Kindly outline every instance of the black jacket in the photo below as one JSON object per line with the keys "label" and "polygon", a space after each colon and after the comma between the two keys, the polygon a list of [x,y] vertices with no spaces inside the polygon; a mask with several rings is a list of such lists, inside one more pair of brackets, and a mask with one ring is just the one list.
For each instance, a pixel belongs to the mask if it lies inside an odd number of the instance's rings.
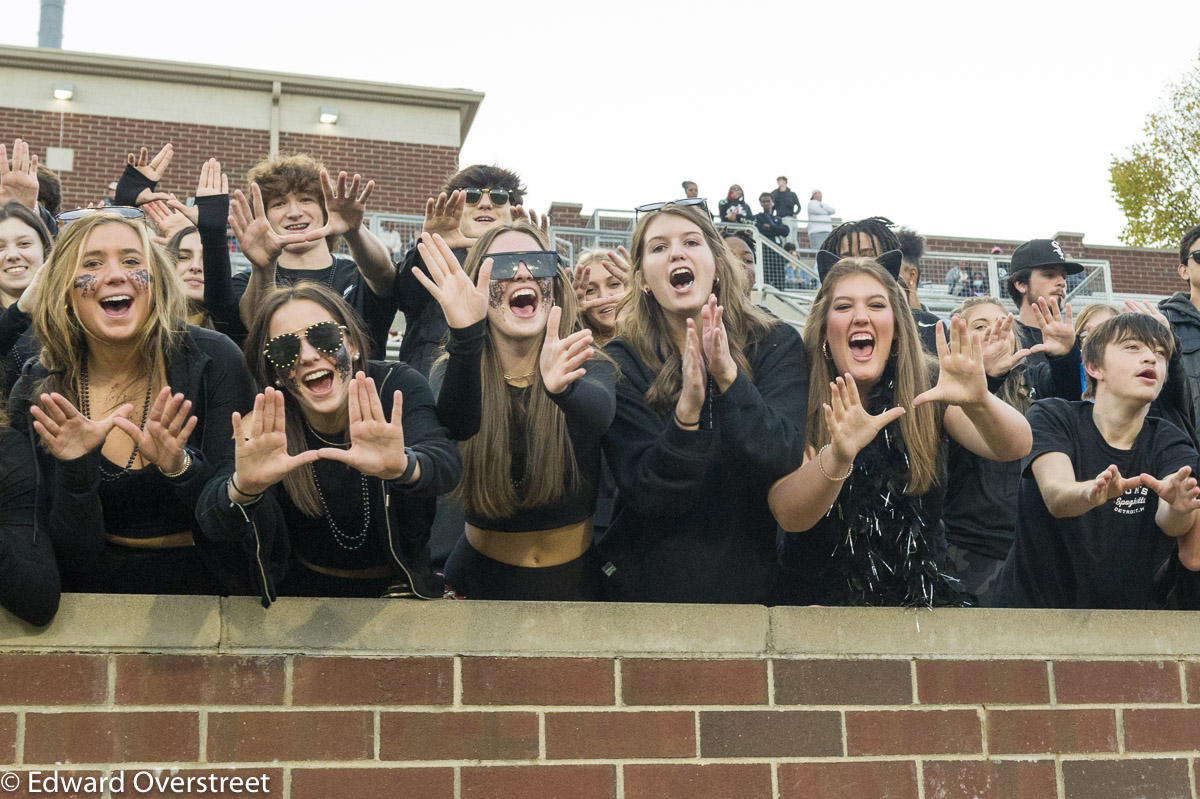
{"label": "black jacket", "polygon": [[789,189],[784,190],[776,189],[770,193],[773,201],[775,212],[781,217],[792,217],[797,215],[800,209],[800,202],[796,193]]}
{"label": "black jacket", "polygon": [[[252,378],[244,367],[241,352],[225,335],[189,325],[176,350],[168,355],[166,369],[167,385],[193,402],[192,413],[199,421],[187,444],[193,463],[183,475],[171,481],[177,501],[196,509],[208,483],[223,483],[234,470],[234,448],[231,416],[234,411],[245,413],[252,409],[255,393]],[[35,392],[48,373],[40,361],[29,361],[10,398],[10,417],[15,428],[26,435],[37,462],[37,528],[48,533],[63,570],[86,572],[94,568],[107,545],[104,514],[99,492],[101,454],[99,448],[73,461],[59,461],[35,443],[38,437],[32,428],[29,407]],[[257,539],[249,526],[236,530],[215,529],[199,524],[193,531],[198,553],[218,583],[231,594],[260,593],[263,581],[256,576],[266,571],[274,542],[266,537]]]}
{"label": "black jacket", "polygon": [[[428,274],[417,248],[413,247],[408,251],[399,267],[393,286],[393,299],[405,317],[406,327],[400,350],[400,359],[428,378],[434,361],[447,335],[448,329],[444,314],[440,305],[414,275],[414,270],[420,269]],[[467,250],[460,248],[452,251],[461,265],[465,259]]]}
{"label": "black jacket", "polygon": [[763,212],[754,216],[754,222],[760,234],[777,244],[782,244],[789,233],[789,229],[776,214]]}
{"label": "black jacket", "polygon": [[626,341],[618,337],[605,348],[622,370],[617,383],[617,410],[603,447],[619,486],[612,524],[598,546],[608,564],[605,593],[613,600],[760,604],[768,598],[776,570],[776,524],[767,507],[767,492],[774,482],[799,467],[803,460],[808,393],[808,370],[801,335],[782,322],[769,330],[761,340],[747,344],[745,351],[755,377],[752,384],[743,373],[721,394],[710,379],[699,431],[682,430],[674,421],[672,411],[660,413],[645,402],[645,394],[655,377]]}
{"label": "black jacket", "polygon": [[[718,205],[718,223],[752,223],[754,216],[753,211],[745,199],[741,199],[734,201],[727,199],[722,199]],[[737,218],[731,221],[727,216],[727,212],[731,206],[737,208]]]}
{"label": "black jacket", "polygon": [[[428,544],[438,497],[456,487],[461,474],[461,457],[445,428],[438,423],[433,395],[424,377],[406,364],[391,362],[369,361],[366,371],[375,381],[385,416],[390,419],[395,390],[402,391],[405,446],[412,448],[420,464],[421,476],[416,485],[408,486],[376,478],[382,485],[382,506],[372,516],[378,526],[371,532],[385,537],[393,560],[408,576],[415,594],[423,598],[440,598],[443,594],[443,582],[430,567]],[[222,531],[222,535],[247,535],[248,528],[257,527],[260,536],[284,543],[281,549],[287,549],[287,530],[278,502],[290,502],[281,484],[272,486],[260,500],[248,506],[239,506],[228,499],[226,480],[211,481],[201,498],[198,513],[203,527]],[[283,557],[267,577],[273,580],[282,579],[287,558]]]}
{"label": "black jacket", "polygon": [[9,427],[0,427],[0,605],[24,621],[41,626],[49,623],[57,612],[61,590],[61,581],[50,540],[44,531],[39,534],[35,527],[36,468],[32,452],[25,438]]}

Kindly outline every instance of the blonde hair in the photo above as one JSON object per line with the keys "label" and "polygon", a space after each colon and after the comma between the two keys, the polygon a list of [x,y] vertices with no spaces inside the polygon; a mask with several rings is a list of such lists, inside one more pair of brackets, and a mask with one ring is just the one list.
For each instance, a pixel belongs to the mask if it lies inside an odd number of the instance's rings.
{"label": "blonde hair", "polygon": [[916,326],[900,283],[872,258],[842,258],[829,270],[814,298],[804,333],[805,346],[810,370],[807,431],[808,444],[816,450],[831,442],[822,406],[832,401],[830,385],[839,376],[834,362],[825,356],[828,316],[833,294],[840,280],[855,275],[866,275],[875,279],[885,289],[894,319],[893,353],[888,358],[894,366],[895,387],[892,402],[907,409],[898,421],[907,451],[910,468],[906,494],[921,495],[930,490],[937,480],[940,451],[942,409],[929,402],[913,408],[912,400],[930,387],[931,362],[922,349]]}
{"label": "blonde hair", "polygon": [[1082,309],[1078,315],[1074,317],[1074,328],[1077,339],[1086,332],[1087,325],[1093,317],[1105,311],[1109,312],[1114,316],[1118,316],[1122,311],[1113,306],[1106,303],[1093,303]]}
{"label": "blonde hair", "polygon": [[144,325],[136,332],[135,347],[145,374],[154,382],[164,383],[168,353],[180,345],[186,326],[187,300],[171,259],[163,247],[153,241],[145,224],[139,219],[127,219],[114,214],[97,211],[69,224],[59,236],[48,260],[41,269],[47,270],[39,299],[32,315],[33,331],[41,345],[40,361],[49,373],[35,393],[58,392],[78,407],[80,374],[89,348],[87,332],[75,312],[74,280],[83,258],[85,245],[92,232],[105,225],[118,225],[130,229],[137,235],[150,275],[150,312]]}
{"label": "blonde hair", "polygon": [[[583,479],[577,464],[564,413],[544,390],[540,369],[535,369],[530,387],[525,428],[526,473],[523,497],[519,497],[507,465],[498,465],[497,458],[510,450],[510,431],[513,403],[495,344],[496,330],[488,325],[481,362],[481,422],[479,432],[461,445],[463,471],[458,490],[466,511],[494,519],[510,518],[523,508],[539,507],[579,493],[583,490]],[[481,236],[465,257],[464,270],[474,280],[495,239],[506,232],[522,233],[533,239],[542,250],[549,250],[548,243],[539,229],[527,223],[519,222],[494,226]],[[582,329],[575,295],[570,279],[560,265],[553,279],[553,303],[562,308],[558,333],[562,338]],[[544,342],[544,330],[537,346]]]}
{"label": "blonde hair", "polygon": [[647,214],[641,218],[633,234],[629,285],[618,305],[616,335],[622,337],[656,377],[646,392],[646,400],[657,412],[666,413],[677,402],[682,386],[682,359],[664,312],[648,288],[643,269],[645,257],[644,249],[649,226],[661,215],[678,216],[697,225],[714,259],[715,272],[712,292],[724,307],[723,318],[731,354],[741,371],[753,383],[754,375],[744,351],[750,341],[759,339],[778,322],[748,301],[745,268],[732,255],[706,212],[695,207],[669,204],[660,209]]}

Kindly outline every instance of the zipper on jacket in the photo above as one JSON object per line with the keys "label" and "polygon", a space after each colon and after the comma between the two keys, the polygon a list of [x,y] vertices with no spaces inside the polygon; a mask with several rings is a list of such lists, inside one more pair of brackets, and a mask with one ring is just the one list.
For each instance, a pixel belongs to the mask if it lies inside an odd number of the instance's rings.
{"label": "zipper on jacket", "polygon": [[385,509],[384,516],[389,550],[394,560],[400,567],[408,579],[414,595],[421,599],[429,600],[443,598],[425,596],[420,593],[412,574],[395,552],[390,523],[390,495],[387,489],[386,481],[380,479]]}
{"label": "zipper on jacket", "polygon": [[[245,520],[252,528],[254,534],[256,546],[255,551],[255,556],[261,580],[262,590],[262,600],[264,608],[268,608],[272,602],[266,575],[261,559],[261,544],[260,535],[255,522],[251,520],[244,507],[240,503],[230,501],[237,507]],[[232,481],[232,477],[227,483],[226,492],[228,492],[229,485]]]}

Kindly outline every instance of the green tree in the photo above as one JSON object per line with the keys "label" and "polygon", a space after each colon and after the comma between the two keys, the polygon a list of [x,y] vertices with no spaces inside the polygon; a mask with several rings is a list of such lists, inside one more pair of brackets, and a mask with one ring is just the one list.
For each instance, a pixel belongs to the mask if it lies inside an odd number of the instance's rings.
{"label": "green tree", "polygon": [[1119,237],[1126,243],[1135,246],[1176,246],[1185,232],[1200,221],[1200,58],[1197,64],[1181,81],[1170,86],[1160,109],[1148,117],[1144,129],[1146,141],[1133,145],[1125,157],[1113,156],[1110,168],[1110,181],[1114,195],[1126,218],[1126,225]]}

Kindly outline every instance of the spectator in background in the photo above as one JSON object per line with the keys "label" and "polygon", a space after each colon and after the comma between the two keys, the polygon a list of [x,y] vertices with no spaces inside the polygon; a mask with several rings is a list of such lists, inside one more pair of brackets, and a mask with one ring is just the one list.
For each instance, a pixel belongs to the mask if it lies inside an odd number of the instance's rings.
{"label": "spectator in background", "polygon": [[116,199],[116,195],[118,183],[115,180],[108,185],[105,197],[97,205],[101,207],[113,206],[117,205]]}
{"label": "spectator in background", "polygon": [[[1066,276],[1084,271],[1082,265],[1068,261],[1062,248],[1057,241],[1046,239],[1026,241],[1013,253],[1010,272],[1005,283],[1009,297],[1018,309],[1016,328],[1020,348],[1029,348],[1042,341],[1038,312],[1034,307],[1044,298],[1053,310],[1066,305]],[[1070,307],[1064,307],[1067,321],[1071,321]],[[1030,362],[1036,362],[1043,357],[1035,353]]]}
{"label": "spectator in background", "polygon": [[682,187],[685,193],[685,197],[690,199],[698,197],[698,185],[693,181],[684,180],[682,184]]}
{"label": "spectator in background", "polygon": [[752,210],[744,198],[743,191],[740,185],[732,184],[728,192],[727,198],[720,201],[718,214],[722,222],[750,224],[754,218]]}
{"label": "spectator in background", "polygon": [[746,293],[749,294],[756,281],[756,262],[755,243],[749,231],[740,230],[722,229],[721,235],[727,247],[736,259],[745,269],[747,278],[746,287]]}
{"label": "spectator in background", "polygon": [[1187,231],[1181,241],[1177,271],[1186,288],[1159,303],[1159,307],[1170,323],[1175,334],[1179,338],[1184,368],[1190,385],[1193,402],[1192,414],[1198,427],[1200,427],[1200,224]]}
{"label": "spectator in background", "polygon": [[[754,223],[761,236],[777,245],[783,245],[789,232],[788,228],[776,214],[771,193],[763,192],[758,199],[764,211],[754,216]],[[782,256],[774,250],[764,247],[763,252],[764,281],[778,288],[782,288],[785,284],[784,266],[785,262]]]}
{"label": "spectator in background", "polygon": [[787,241],[793,244],[797,244],[798,221],[797,217],[800,207],[798,196],[788,188],[788,177],[780,175],[777,179],[777,189],[770,193],[774,204],[776,213],[788,228]]}
{"label": "spectator in background", "polygon": [[61,183],[56,173],[51,170],[44,165],[39,163],[36,169],[36,173],[38,180],[38,186],[37,203],[52,216],[57,216],[60,210],[62,196]]}
{"label": "spectator in background", "polygon": [[919,300],[917,292],[920,282],[920,269],[919,262],[924,252],[924,239],[912,229],[902,227],[897,230],[897,237],[902,257],[900,272],[900,280],[908,297],[910,307],[914,310],[927,310]]}
{"label": "spectator in background", "polygon": [[831,222],[832,216],[836,211],[834,207],[824,204],[821,190],[813,190],[807,209],[808,215],[808,232],[811,250],[820,250],[825,239],[833,229]]}

